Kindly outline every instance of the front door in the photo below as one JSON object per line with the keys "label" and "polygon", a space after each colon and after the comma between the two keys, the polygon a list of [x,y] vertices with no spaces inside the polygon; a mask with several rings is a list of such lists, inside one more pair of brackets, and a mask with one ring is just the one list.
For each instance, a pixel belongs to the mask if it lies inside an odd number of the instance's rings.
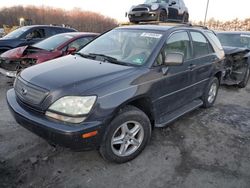
{"label": "front door", "polygon": [[[156,117],[161,117],[170,112],[177,109],[182,106],[190,102],[190,95],[192,95],[191,88],[190,89],[191,83],[191,78],[189,66],[189,61],[191,57],[191,51],[189,35],[186,31],[179,31],[173,33],[166,42],[166,44],[161,53],[156,61],[159,67],[163,70],[161,75],[161,79],[153,85],[154,88],[152,89],[154,98],[154,106]],[[174,66],[170,66],[166,67],[163,62],[165,57],[168,53],[172,53],[174,52],[179,52],[184,54],[184,61],[183,65]],[[158,67],[156,66],[155,71]]]}

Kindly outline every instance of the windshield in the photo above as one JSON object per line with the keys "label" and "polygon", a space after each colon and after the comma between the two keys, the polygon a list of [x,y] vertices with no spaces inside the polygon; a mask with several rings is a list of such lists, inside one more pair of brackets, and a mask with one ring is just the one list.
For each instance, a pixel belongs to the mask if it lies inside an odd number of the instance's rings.
{"label": "windshield", "polygon": [[139,30],[119,29],[115,29],[101,36],[83,48],[79,53],[86,54],[100,54],[111,57],[119,61],[134,65],[141,65],[145,64],[154,49],[160,40],[163,34],[156,31]]}
{"label": "windshield", "polygon": [[14,39],[18,38],[30,28],[27,27],[22,27],[20,28],[15,30],[11,32],[2,38],[7,39]]}
{"label": "windshield", "polygon": [[228,34],[218,33],[217,36],[219,39],[222,45],[223,46],[240,47],[245,48],[249,48],[250,50],[250,34]]}
{"label": "windshield", "polygon": [[57,35],[56,35],[42,41],[32,46],[34,47],[47,50],[49,51],[53,51],[54,50],[67,41],[73,38],[73,36],[65,34],[64,35],[61,34]]}
{"label": "windshield", "polygon": [[145,3],[146,4],[159,3],[167,3],[170,1],[168,0],[146,0]]}

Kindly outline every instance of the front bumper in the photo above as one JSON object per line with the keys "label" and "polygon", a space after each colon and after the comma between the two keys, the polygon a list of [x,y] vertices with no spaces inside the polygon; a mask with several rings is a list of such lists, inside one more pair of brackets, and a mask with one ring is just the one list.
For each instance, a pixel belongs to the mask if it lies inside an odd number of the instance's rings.
{"label": "front bumper", "polygon": [[[55,144],[75,150],[85,150],[94,149],[98,148],[102,139],[103,131],[103,126],[102,122],[98,121],[92,122],[85,122],[77,126],[64,124],[64,123],[52,120],[48,118],[43,114],[31,111],[22,106],[17,100],[16,95],[14,89],[12,89],[7,92],[7,102],[11,112],[17,122],[22,126],[51,143]],[[96,136],[86,139],[82,138],[82,134],[88,133],[93,131],[98,131],[98,134]]]}
{"label": "front bumper", "polygon": [[129,17],[130,22],[136,22],[151,21],[158,21],[159,17],[159,12],[155,11],[154,12],[142,11],[138,11],[134,12],[130,12],[128,15],[128,19]]}

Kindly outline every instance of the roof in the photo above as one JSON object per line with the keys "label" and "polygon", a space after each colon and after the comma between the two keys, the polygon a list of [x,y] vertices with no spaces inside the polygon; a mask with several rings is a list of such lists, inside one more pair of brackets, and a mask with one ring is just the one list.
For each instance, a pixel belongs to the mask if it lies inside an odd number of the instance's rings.
{"label": "roof", "polygon": [[46,27],[57,28],[61,28],[70,30],[74,30],[77,31],[73,28],[69,28],[60,26],[46,25],[30,25],[28,26],[21,26],[24,27],[28,28],[41,27]]}
{"label": "roof", "polygon": [[119,28],[132,29],[138,29],[149,30],[153,30],[166,31],[170,29],[171,28],[173,28],[173,26],[169,26],[153,25],[130,25],[126,26],[122,26],[118,28],[119,30]]}

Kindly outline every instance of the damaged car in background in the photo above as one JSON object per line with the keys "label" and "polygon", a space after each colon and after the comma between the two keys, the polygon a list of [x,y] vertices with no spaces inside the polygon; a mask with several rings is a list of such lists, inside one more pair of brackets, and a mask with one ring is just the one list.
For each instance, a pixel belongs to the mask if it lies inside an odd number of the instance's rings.
{"label": "damaged car in background", "polygon": [[222,84],[231,85],[237,85],[241,88],[242,88],[246,87],[250,76],[250,32],[217,32],[217,36],[219,39],[222,45],[225,52],[225,61],[224,65],[225,69],[225,75],[222,81]]}
{"label": "damaged car in background", "polygon": [[61,57],[65,55],[72,54],[80,49],[89,42],[99,35],[95,33],[72,32],[70,33],[64,33],[53,36],[40,42],[33,45],[24,46],[13,49],[1,54],[0,59],[0,73],[1,73],[8,77],[14,77],[22,70],[33,65],[42,63],[46,61]]}
{"label": "damaged car in background", "polygon": [[2,38],[0,40],[0,54],[14,48],[27,45],[31,45],[39,42],[47,38],[57,34],[69,32],[74,32],[78,31],[72,28],[69,28],[57,26],[43,25],[33,25],[31,26],[24,26],[17,29],[9,33]]}

